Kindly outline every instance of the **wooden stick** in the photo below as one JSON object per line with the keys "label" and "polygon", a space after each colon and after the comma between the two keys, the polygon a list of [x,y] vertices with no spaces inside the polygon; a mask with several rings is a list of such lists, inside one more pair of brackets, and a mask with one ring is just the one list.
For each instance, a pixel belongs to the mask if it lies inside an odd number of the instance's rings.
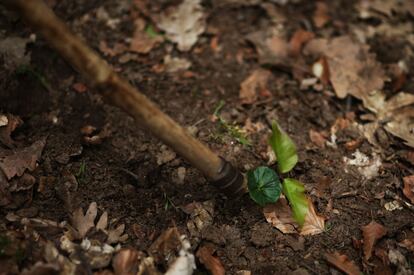
{"label": "wooden stick", "polygon": [[42,0],[0,0],[10,7],[18,11],[29,25],[40,32],[49,43],[53,47],[82,74],[89,80],[96,90],[102,94],[106,102],[122,109],[130,115],[141,125],[148,129],[158,138],[173,149],[189,162],[226,193],[237,193],[243,190],[240,178],[240,173],[227,162],[215,154],[207,147],[196,139],[164,113],[144,95],[113,71],[110,66],[72,32],[53,12]]}

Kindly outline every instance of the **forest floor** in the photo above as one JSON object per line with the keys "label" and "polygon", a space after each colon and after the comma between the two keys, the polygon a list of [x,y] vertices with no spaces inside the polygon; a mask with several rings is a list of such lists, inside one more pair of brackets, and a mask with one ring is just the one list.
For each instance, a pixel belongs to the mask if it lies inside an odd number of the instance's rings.
{"label": "forest floor", "polygon": [[[414,270],[414,88],[414,1],[346,1],[184,0],[140,0],[68,1],[46,1],[70,28],[106,59],[114,69],[215,152],[230,161],[244,172],[262,165],[274,166],[275,160],[267,143],[275,119],[295,142],[300,161],[289,175],[303,182],[318,214],[326,219],[324,231],[315,235],[287,234],[268,223],[261,208],[246,195],[236,200],[226,198],[210,185],[198,171],[152,136],[124,112],[103,102],[98,93],[33,30],[16,15],[0,7],[0,274],[138,274],[155,274],[166,272],[178,256],[177,247],[181,247],[186,258],[195,257],[195,274],[310,274],[337,274],[341,271],[350,274],[412,274]],[[185,235],[191,246],[186,253],[179,235]],[[79,207],[88,212],[84,217]]]}

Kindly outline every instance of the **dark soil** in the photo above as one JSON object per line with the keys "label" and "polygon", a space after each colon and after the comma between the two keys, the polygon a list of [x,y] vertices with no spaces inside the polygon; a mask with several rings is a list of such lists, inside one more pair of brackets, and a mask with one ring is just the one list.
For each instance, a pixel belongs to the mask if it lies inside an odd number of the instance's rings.
{"label": "dark soil", "polygon": [[[378,242],[377,247],[396,247],[401,238],[414,227],[414,212],[407,208],[391,212],[384,208],[385,203],[393,200],[383,194],[389,190],[401,197],[401,178],[413,173],[413,168],[403,156],[409,149],[400,141],[384,132],[381,154],[383,164],[378,177],[367,181],[356,169],[346,169],[343,157],[351,157],[352,151],[346,150],[345,143],[353,139],[361,139],[360,151],[370,156],[374,149],[357,131],[345,130],[337,132],[337,147],[318,148],[309,139],[309,130],[328,131],[338,118],[345,117],[351,113],[360,114],[364,112],[359,101],[349,98],[340,101],[334,94],[301,89],[290,73],[273,68],[269,87],[272,97],[249,106],[241,105],[239,99],[240,84],[254,68],[259,68],[254,47],[245,40],[245,35],[256,30],[268,21],[265,12],[259,7],[215,7],[211,4],[206,6],[210,13],[208,25],[214,31],[203,35],[191,52],[179,55],[190,59],[194,77],[185,77],[179,74],[157,73],[151,68],[162,62],[170,44],[166,42],[146,55],[139,55],[137,59],[121,65],[116,58],[107,59],[120,73],[184,127],[196,127],[198,139],[244,171],[267,163],[261,154],[266,148],[267,130],[249,134],[252,146],[240,145],[233,137],[221,131],[218,123],[211,120],[212,114],[222,99],[225,103],[221,113],[227,120],[244,127],[246,119],[269,126],[272,119],[276,119],[296,143],[299,152],[299,163],[290,175],[303,182],[319,213],[327,218],[327,232],[314,236],[285,235],[266,222],[261,209],[246,195],[236,200],[228,199],[216,191],[198,171],[178,156],[163,164],[157,163],[157,157],[167,149],[124,112],[103,102],[99,95],[90,90],[85,93],[77,93],[73,88],[73,83],[88,83],[49,47],[39,34],[28,50],[32,56],[31,66],[45,78],[48,88],[41,84],[39,79],[30,74],[17,75],[0,69],[0,111],[22,117],[24,124],[13,133],[13,137],[21,146],[28,145],[42,137],[48,138],[38,167],[34,173],[37,182],[31,198],[13,209],[6,208],[0,209],[1,230],[18,229],[4,219],[8,212],[29,208],[35,208],[39,217],[60,222],[69,219],[69,213],[79,207],[86,208],[93,201],[97,202],[99,209],[108,211],[110,217],[125,224],[129,239],[123,246],[147,251],[156,238],[168,228],[175,225],[181,233],[189,235],[194,250],[207,243],[213,247],[229,275],[241,270],[250,270],[254,274],[285,274],[304,269],[313,274],[327,274],[336,272],[325,260],[324,253],[336,250],[344,254],[363,267],[362,252],[354,243],[362,238],[361,227],[374,220],[389,229],[387,235]],[[133,28],[128,20],[128,1],[75,1],[77,5],[64,1],[56,6],[56,10],[77,34],[81,35],[92,48],[98,49],[101,40],[112,42],[130,36]],[[190,236],[186,224],[191,218],[180,208],[192,202],[202,202],[208,200],[214,201],[213,224],[199,236]],[[299,3],[284,6],[289,30],[308,25],[314,8],[312,0]],[[332,17],[347,26],[335,32],[348,32],[350,23],[371,24],[371,22],[361,22],[349,0],[329,3]],[[401,58],[392,42],[383,43],[384,38],[368,42],[384,64],[396,62]],[[2,36],[26,36],[32,32],[19,20],[1,18]],[[110,133],[99,145],[85,144],[80,129],[90,124],[99,130],[109,129]],[[122,20],[116,29],[110,29],[97,19],[93,13],[100,7],[105,7],[111,17]],[[77,176],[79,187],[68,200],[59,188],[68,173]],[[20,268],[29,267],[37,261],[36,255],[26,251],[25,257],[20,264]],[[210,46],[210,39],[217,34],[222,51],[214,52]],[[52,182],[46,192],[37,192],[38,183],[47,180]],[[60,236],[48,233],[41,237],[55,242]],[[178,180],[178,171],[185,169],[184,183]],[[317,195],[322,181],[328,184],[322,194]],[[237,52],[244,52],[243,63],[237,62]],[[412,255],[406,249],[401,252],[412,260]],[[412,74],[405,85],[412,88]],[[372,273],[372,266],[365,266],[365,272]],[[327,35],[319,30],[312,30],[318,35]],[[198,263],[199,271],[204,269]]]}

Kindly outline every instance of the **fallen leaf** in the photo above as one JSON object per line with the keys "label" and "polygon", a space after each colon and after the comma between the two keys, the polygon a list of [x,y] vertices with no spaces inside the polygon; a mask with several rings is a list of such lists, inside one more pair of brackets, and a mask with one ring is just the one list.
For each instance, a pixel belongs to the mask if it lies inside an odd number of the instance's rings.
{"label": "fallen leaf", "polygon": [[225,270],[219,258],[215,256],[213,256],[213,252],[214,252],[212,248],[206,246],[202,246],[197,250],[196,255],[199,259],[202,264],[210,271],[212,275],[223,275],[225,274]]}
{"label": "fallen leaf", "polygon": [[315,131],[316,130],[310,129],[309,134],[309,136],[311,140],[316,146],[320,148],[324,148],[326,144],[327,139],[325,135],[323,133]]}
{"label": "fallen leaf", "polygon": [[87,211],[84,216],[82,208],[79,208],[72,213],[71,222],[72,226],[75,228],[80,235],[80,238],[84,238],[89,230],[95,226],[95,222],[94,221],[97,215],[97,206],[96,202],[92,202],[89,206],[88,210]]}
{"label": "fallen leaf", "polygon": [[368,225],[364,226],[361,228],[363,235],[364,243],[363,247],[364,253],[364,258],[367,262],[371,257],[372,255],[372,251],[377,240],[381,239],[382,237],[386,235],[387,231],[385,227],[380,224],[376,223],[375,221],[371,221]]}
{"label": "fallen leaf", "polygon": [[358,43],[354,41],[348,36],[340,36],[329,40],[325,39],[314,39],[307,44],[304,49],[305,54],[318,57],[325,56],[329,67],[330,76],[330,80],[337,96],[343,98],[350,94],[357,98],[362,99],[364,95],[373,91],[382,89],[384,85],[385,74],[380,64],[375,60],[375,55],[369,52],[369,46]]}
{"label": "fallen leaf", "polygon": [[123,234],[125,230],[125,224],[121,224],[116,227],[116,228],[108,230],[103,230],[107,235],[108,236],[106,242],[109,244],[115,244],[120,242],[124,242],[128,239],[128,235],[127,234]]}
{"label": "fallen leaf", "polygon": [[296,227],[297,229],[299,226],[293,218],[292,212],[287,202],[286,198],[280,197],[276,203],[271,204],[267,204],[263,209],[263,213],[265,217],[267,222],[285,234],[292,234],[297,233]]}
{"label": "fallen leaf", "polygon": [[146,24],[145,20],[141,18],[137,18],[134,22],[135,29],[130,44],[129,50],[133,52],[141,53],[142,54],[146,54],[150,52],[150,51],[164,40],[162,35],[151,35],[145,30]]}
{"label": "fallen leaf", "polygon": [[175,159],[176,157],[176,153],[164,145],[162,147],[161,145],[160,152],[156,155],[157,163],[158,165],[162,165],[171,161]]}
{"label": "fallen leaf", "polygon": [[40,158],[44,147],[46,143],[46,138],[41,139],[41,140],[34,142],[31,146],[14,150],[14,152],[6,156],[0,158],[0,168],[4,173],[8,180],[16,176],[21,177],[26,170],[32,171],[37,167],[37,162]]}
{"label": "fallen leaf", "polygon": [[102,40],[99,44],[99,49],[105,56],[114,57],[119,55],[123,53],[127,50],[127,46],[125,44],[117,42],[114,45],[112,48],[107,45],[106,41]]}
{"label": "fallen leaf", "polygon": [[345,273],[349,275],[361,275],[362,273],[359,268],[353,261],[349,260],[347,256],[346,255],[342,255],[337,252],[333,252],[335,253],[327,253],[326,252],[325,257],[327,261],[338,269]]}
{"label": "fallen leaf", "polygon": [[309,198],[308,201],[308,212],[306,216],[305,217],[305,221],[301,229],[300,235],[314,235],[319,234],[324,232],[325,228],[325,218],[317,214],[315,210],[314,206],[311,200]]}
{"label": "fallen leaf", "polygon": [[138,260],[141,253],[136,250],[131,248],[123,248],[113,257],[112,262],[112,266],[116,275],[136,275],[139,268],[139,264]]}
{"label": "fallen leaf", "polygon": [[184,0],[179,6],[173,7],[162,13],[157,21],[158,27],[166,32],[166,37],[177,44],[179,51],[189,51],[197,41],[199,36],[205,31],[206,25],[206,19],[203,8],[200,0]]}
{"label": "fallen leaf", "polygon": [[268,64],[285,67],[289,67],[290,62],[289,59],[289,52],[290,48],[285,35],[278,30],[274,28],[270,28],[268,29],[259,31],[251,33],[246,36],[246,39],[254,44],[258,53],[259,59],[259,64]]}
{"label": "fallen leaf", "polygon": [[15,142],[11,137],[11,135],[16,128],[17,128],[24,123],[23,122],[19,117],[8,114],[7,116],[5,115],[1,115],[0,138],[0,142],[9,148],[14,148],[15,146]]}
{"label": "fallen leaf", "polygon": [[289,55],[295,57],[299,56],[301,53],[303,46],[308,42],[314,38],[315,34],[311,32],[303,30],[304,29],[299,29],[294,33],[289,42]]}
{"label": "fallen leaf", "polygon": [[410,175],[412,176],[407,176],[403,178],[404,186],[403,190],[403,194],[412,202],[410,203],[414,203],[414,175]]}
{"label": "fallen leaf", "polygon": [[322,28],[324,26],[329,22],[331,18],[329,14],[329,10],[327,5],[326,3],[321,1],[318,1],[315,3],[316,7],[316,8],[312,17],[314,25],[318,28]]}
{"label": "fallen leaf", "polygon": [[213,224],[214,214],[214,202],[209,200],[201,203],[199,202],[194,202],[187,205],[181,208],[184,212],[190,215],[190,219],[187,223],[187,228],[193,237],[200,236],[200,233],[207,227]]}
{"label": "fallen leaf", "polygon": [[383,128],[393,135],[398,137],[404,140],[406,145],[414,148],[414,133],[412,130],[414,127],[414,108],[409,105],[414,105],[414,95],[401,92],[386,101],[385,93],[377,91],[363,96],[363,106],[375,114],[376,118],[374,122],[364,125],[366,131],[364,133],[369,141],[374,139],[373,135],[378,127],[380,122],[387,121]]}
{"label": "fallen leaf", "polygon": [[167,55],[164,57],[164,61],[165,69],[168,73],[173,73],[186,70],[190,68],[191,66],[191,62],[188,60],[184,58],[174,57],[169,56],[171,55]]}
{"label": "fallen leaf", "polygon": [[263,92],[267,90],[267,84],[269,79],[271,75],[271,72],[267,70],[259,68],[255,70],[241,83],[240,88],[239,97],[242,104],[252,104],[258,99],[258,94]]}

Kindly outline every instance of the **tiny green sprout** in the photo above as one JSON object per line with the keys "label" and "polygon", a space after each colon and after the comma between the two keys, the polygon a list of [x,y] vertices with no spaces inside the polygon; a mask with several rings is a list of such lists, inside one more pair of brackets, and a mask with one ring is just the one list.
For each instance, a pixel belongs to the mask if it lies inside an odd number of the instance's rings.
{"label": "tiny green sprout", "polygon": [[161,35],[160,33],[156,32],[153,26],[154,25],[149,24],[149,26],[148,24],[145,30],[146,34],[151,38],[154,38]]}
{"label": "tiny green sprout", "polygon": [[221,117],[220,114],[221,110],[225,104],[223,100],[220,100],[219,104],[218,105],[215,109],[213,113],[213,114],[218,120],[219,124],[226,133],[238,142],[243,145],[247,146],[251,146],[251,142],[250,141],[243,132],[240,128],[239,126],[230,124]]}
{"label": "tiny green sprout", "polygon": [[176,206],[164,191],[163,196],[165,201],[164,206],[164,210],[166,211],[172,207],[176,209],[177,208]]}
{"label": "tiny green sprout", "polygon": [[82,161],[79,168],[77,174],[76,172],[76,177],[78,181],[83,181],[85,177],[87,165],[85,161]]}
{"label": "tiny green sprout", "polygon": [[26,65],[20,65],[15,71],[16,74],[19,75],[27,75],[34,78],[35,79],[48,91],[52,90],[49,83],[43,75],[42,73],[35,69],[30,66]]}

